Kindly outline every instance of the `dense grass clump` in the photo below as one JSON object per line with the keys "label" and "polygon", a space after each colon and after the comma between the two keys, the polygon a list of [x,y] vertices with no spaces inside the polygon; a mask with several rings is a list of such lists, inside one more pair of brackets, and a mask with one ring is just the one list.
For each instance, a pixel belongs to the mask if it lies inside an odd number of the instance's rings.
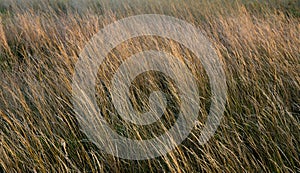
{"label": "dense grass clump", "polygon": [[[184,1],[126,1],[119,3],[112,1],[92,1],[88,4],[80,1],[54,1],[34,2],[29,1],[25,3],[5,0],[0,2],[0,134],[0,171],[13,172],[58,172],[202,172],[300,172],[300,31],[299,2],[295,1],[277,3],[254,1],[250,3],[239,1],[225,1],[217,0],[213,2],[192,0]],[[71,103],[72,93],[72,77],[79,54],[88,40],[102,28],[108,24],[125,17],[145,13],[167,14],[187,21],[202,30],[214,46],[224,67],[228,88],[227,106],[222,122],[214,136],[206,145],[200,145],[197,137],[200,133],[210,105],[210,95],[209,80],[201,64],[188,49],[173,40],[152,36],[134,38],[119,45],[108,55],[104,63],[99,69],[97,85],[97,96],[102,97],[109,95],[111,77],[124,59],[137,52],[144,50],[159,50],[171,53],[178,58],[186,58],[194,62],[188,65],[196,79],[201,97],[201,110],[199,114],[199,122],[187,139],[173,151],[168,154],[155,159],[141,161],[125,160],[106,154],[88,139],[86,135],[81,131]],[[132,103],[138,111],[147,111],[147,97],[152,90],[162,90],[169,94],[170,106],[163,123],[146,128],[133,126],[121,120],[116,116],[110,99],[98,100],[98,105],[110,125],[121,135],[137,139],[147,138],[163,133],[162,129],[170,127],[174,121],[180,99],[171,79],[159,73],[148,73],[145,77],[139,76],[132,84]],[[140,94],[138,90],[143,90],[146,94]]]}

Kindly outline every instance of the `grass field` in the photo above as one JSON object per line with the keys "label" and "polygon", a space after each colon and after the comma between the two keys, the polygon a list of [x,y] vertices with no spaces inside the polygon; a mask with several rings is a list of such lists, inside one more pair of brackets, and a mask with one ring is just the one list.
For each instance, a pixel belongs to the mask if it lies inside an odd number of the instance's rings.
{"label": "grass field", "polygon": [[[64,172],[300,172],[300,0],[241,1],[237,0],[186,0],[162,1],[154,0],[112,1],[82,0],[78,1],[64,0],[43,1],[33,0],[26,1],[10,0],[0,0],[0,155],[0,172]],[[86,134],[81,131],[73,109],[72,99],[72,75],[81,51],[92,36],[108,24],[120,19],[138,14],[150,14],[150,13],[170,15],[185,20],[202,30],[214,46],[225,71],[228,88],[226,110],[220,126],[212,138],[205,145],[200,145],[197,137],[200,133],[208,113],[210,98],[209,80],[201,63],[195,60],[194,55],[175,41],[153,36],[134,38],[123,43],[114,49],[107,57],[106,63],[99,69],[97,89],[97,95],[104,97],[112,74],[120,64],[119,60],[145,49],[155,49],[169,52],[178,58],[186,57],[193,62],[189,67],[196,79],[201,97],[199,121],[186,140],[175,149],[166,155],[153,159],[139,161],[122,159],[106,154],[87,138]],[[150,126],[146,129],[133,127],[109,113],[115,111],[111,105],[110,100],[106,99],[98,104],[107,120],[119,134],[139,139],[162,133],[162,126]],[[175,89],[171,87],[167,90],[171,96],[174,108],[166,116],[167,122],[171,122],[179,99]],[[171,82],[165,78],[154,74],[149,74],[148,79],[171,86]],[[158,85],[144,85],[145,79],[141,78],[132,83],[142,90],[150,86],[154,89]],[[140,100],[133,98],[134,108],[139,109],[147,104],[147,97]],[[104,86],[98,83],[104,80]]]}

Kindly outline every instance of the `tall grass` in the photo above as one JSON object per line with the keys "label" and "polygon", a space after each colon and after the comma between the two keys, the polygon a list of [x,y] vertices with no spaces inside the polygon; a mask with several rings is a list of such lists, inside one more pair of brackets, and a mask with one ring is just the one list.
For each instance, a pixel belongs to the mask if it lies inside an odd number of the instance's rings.
{"label": "tall grass", "polygon": [[[71,6],[60,3],[32,3],[25,9],[16,3],[5,7],[0,17],[0,131],[0,164],[5,172],[58,172],[210,172],[300,172],[300,166],[300,40],[300,20],[294,12],[300,9],[293,5],[296,10],[291,12],[285,8],[274,8],[267,5],[245,4],[239,1],[218,1],[214,2],[192,1],[168,1],[142,1],[146,3],[122,3],[118,5],[107,3],[99,8],[78,11]],[[154,159],[142,161],[136,161],[120,159],[104,153],[82,133],[71,104],[72,90],[71,86],[75,63],[86,42],[103,27],[112,22],[125,17],[143,13],[157,13],[171,15],[188,21],[203,30],[214,46],[224,66],[228,88],[228,94],[226,110],[221,124],[213,138],[206,145],[200,145],[197,139],[209,107],[210,90],[208,80],[201,63],[195,61],[192,53],[174,41],[156,37],[142,37],[129,40],[113,50],[99,71],[98,82],[102,80],[104,84],[98,83],[97,90],[99,96],[110,92],[107,82],[119,64],[119,60],[141,50],[152,49],[167,51],[179,58],[186,56],[194,62],[191,68],[198,81],[201,98],[201,110],[199,116],[199,122],[187,139],[179,146],[167,155]],[[139,138],[144,135],[153,135],[146,129],[135,129],[107,113],[113,109],[109,99],[97,104],[106,111],[107,118],[118,133]],[[166,79],[150,73],[151,80],[158,82],[171,82]],[[145,80],[141,78],[135,84],[143,89]],[[176,108],[176,90],[171,88],[171,93]],[[136,107],[141,107],[147,99],[141,102],[133,99]],[[156,134],[162,133],[157,127],[149,128]]]}

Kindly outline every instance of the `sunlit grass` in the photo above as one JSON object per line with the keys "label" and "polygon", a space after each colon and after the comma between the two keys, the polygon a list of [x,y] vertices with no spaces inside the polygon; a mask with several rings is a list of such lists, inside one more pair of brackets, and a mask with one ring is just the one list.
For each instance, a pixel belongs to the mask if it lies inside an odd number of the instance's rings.
{"label": "sunlit grass", "polygon": [[[65,1],[57,3],[38,3],[28,2],[28,8],[23,8],[17,4],[5,7],[0,17],[0,134],[0,164],[6,172],[18,172],[31,171],[44,172],[55,171],[68,172],[72,171],[91,172],[219,172],[300,172],[300,118],[300,20],[294,11],[298,10],[291,11],[271,5],[248,4],[244,5],[238,1],[217,1],[213,4],[206,1],[163,1],[159,2],[154,0],[141,3],[123,3],[116,5],[105,1],[101,9],[95,8],[77,10]],[[106,154],[98,148],[80,131],[80,127],[73,111],[71,82],[75,64],[81,51],[88,40],[102,28],[113,21],[132,15],[144,13],[157,13],[171,15],[186,20],[202,30],[213,44],[225,69],[228,88],[228,96],[226,110],[223,120],[214,137],[206,145],[200,145],[196,139],[199,134],[210,104],[210,91],[208,80],[201,64],[194,60],[191,68],[198,81],[201,98],[201,112],[199,116],[199,123],[188,138],[179,146],[169,154],[156,159],[141,161],[123,160]],[[173,41],[155,37],[140,37],[129,41],[117,47],[108,57],[107,63],[99,71],[99,82],[108,80],[114,68],[118,67],[119,60],[135,52],[146,49],[155,49],[167,51],[179,58],[186,56],[193,60],[193,55],[187,50]],[[119,134],[138,137],[150,135],[149,129],[135,129],[114,119],[107,112],[108,120]],[[99,103],[99,107],[108,112],[112,109],[108,99]],[[106,83],[97,86],[99,96],[106,94]],[[144,104],[134,100],[137,107]],[[172,90],[175,100],[177,91]],[[154,133],[161,133],[158,128]],[[136,84],[144,85],[137,80]],[[100,7],[101,3],[93,6]]]}

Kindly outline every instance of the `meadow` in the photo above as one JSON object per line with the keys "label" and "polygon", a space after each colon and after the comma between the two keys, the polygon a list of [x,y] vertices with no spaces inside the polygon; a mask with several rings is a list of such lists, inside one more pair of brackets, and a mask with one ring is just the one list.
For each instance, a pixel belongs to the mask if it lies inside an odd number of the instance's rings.
{"label": "meadow", "polygon": [[[213,172],[300,172],[300,2],[296,0],[270,0],[266,1],[218,0],[211,1],[205,0],[167,0],[163,1],[153,0],[100,1],[94,0],[83,1],[59,0],[30,0],[26,1],[10,0],[0,0],[0,154],[0,172]],[[228,88],[226,108],[222,121],[213,137],[206,144],[201,145],[197,138],[208,114],[211,96],[208,78],[202,65],[187,48],[172,40],[153,36],[145,36],[131,39],[118,46],[107,56],[107,60],[99,69],[97,87],[98,104],[110,125],[121,135],[139,140],[161,134],[164,129],[172,125],[180,100],[171,80],[159,74],[148,74],[147,80],[141,77],[132,82],[139,90],[149,90],[161,89],[168,93],[171,106],[163,124],[144,127],[134,127],[115,116],[114,110],[110,99],[100,100],[100,96],[106,98],[110,91],[109,84],[112,75],[120,65],[120,61],[136,52],[153,49],[169,52],[179,59],[185,57],[193,62],[189,67],[197,80],[201,100],[198,124],[194,127],[189,137],[168,154],[153,159],[143,160],[131,160],[121,159],[105,153],[87,138],[86,134],[81,131],[72,102],[72,81],[75,65],[84,46],[95,34],[108,24],[123,18],[138,14],[164,14],[187,21],[203,31],[214,47],[224,68]],[[147,97],[139,94],[132,98],[132,103],[137,110],[142,111],[147,107]]]}

